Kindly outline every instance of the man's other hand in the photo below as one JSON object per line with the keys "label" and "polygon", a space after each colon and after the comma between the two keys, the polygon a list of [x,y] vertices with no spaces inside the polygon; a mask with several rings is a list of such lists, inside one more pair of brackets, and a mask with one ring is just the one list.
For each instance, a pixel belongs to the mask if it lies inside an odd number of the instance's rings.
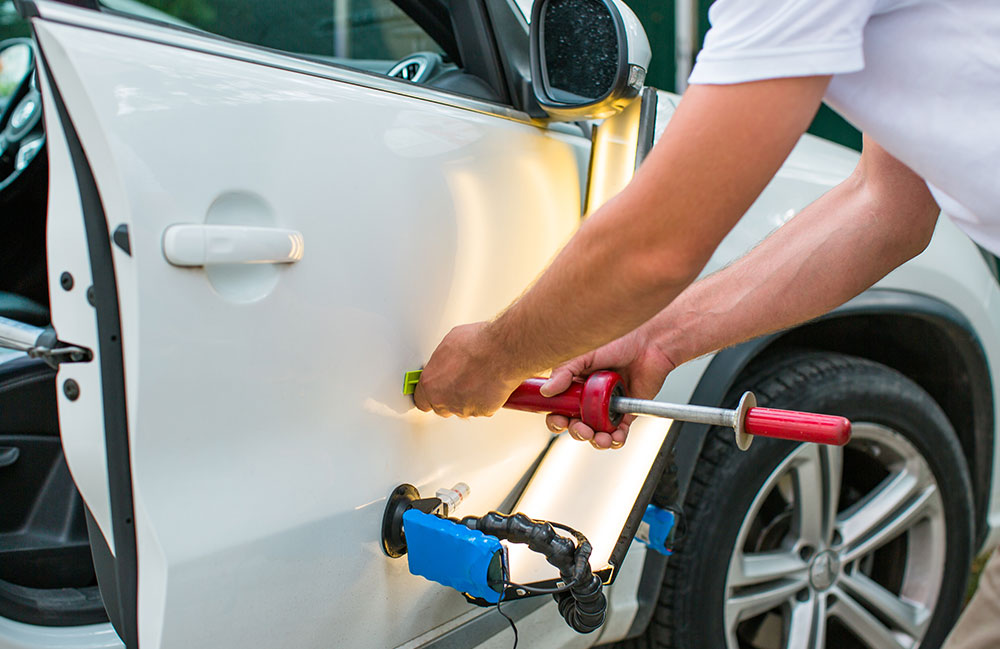
{"label": "man's other hand", "polygon": [[[574,378],[583,378],[599,370],[612,369],[620,373],[625,383],[626,394],[638,398],[652,398],[658,393],[666,376],[675,366],[671,360],[648,336],[643,326],[636,330],[591,352],[580,356],[554,369],[549,380],[541,389],[542,396],[553,396],[566,390]],[[613,433],[597,432],[578,419],[570,419],[561,415],[549,414],[546,419],[547,426],[554,432],[568,429],[571,436],[580,441],[589,441],[596,449],[620,448],[625,442],[634,415],[626,415],[617,429]]]}

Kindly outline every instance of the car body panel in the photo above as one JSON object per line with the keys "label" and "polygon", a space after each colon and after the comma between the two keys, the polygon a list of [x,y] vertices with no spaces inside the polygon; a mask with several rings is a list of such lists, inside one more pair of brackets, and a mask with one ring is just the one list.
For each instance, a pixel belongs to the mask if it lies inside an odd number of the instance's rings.
{"label": "car body panel", "polygon": [[[39,43],[94,171],[111,230],[128,225],[132,254],[115,249],[124,349],[138,552],[140,643],[149,646],[323,645],[333,636],[350,646],[393,647],[468,610],[461,595],[408,574],[405,561],[389,561],[380,552],[378,535],[385,497],[399,482],[411,482],[426,492],[464,481],[473,487],[463,511],[484,512],[501,504],[550,441],[540,418],[518,412],[479,421],[446,420],[414,411],[399,389],[403,371],[419,366],[452,324],[489,317],[518,295],[577,226],[580,212],[579,143],[525,123],[444,104],[41,19],[34,24]],[[303,232],[303,261],[281,268],[178,269],[165,262],[161,249],[162,231],[171,224],[204,222],[289,227]],[[77,313],[58,312],[54,325],[60,332],[92,316],[77,302]],[[53,193],[73,189],[61,174],[52,178]],[[79,452],[67,446],[67,461],[75,468]]]}

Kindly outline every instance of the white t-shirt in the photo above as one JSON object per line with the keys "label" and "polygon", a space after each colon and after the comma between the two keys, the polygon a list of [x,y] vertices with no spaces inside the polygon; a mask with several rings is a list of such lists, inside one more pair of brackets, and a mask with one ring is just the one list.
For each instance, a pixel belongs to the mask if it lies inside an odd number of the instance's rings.
{"label": "white t-shirt", "polygon": [[923,178],[940,206],[975,242],[1000,255],[1000,0],[717,0],[709,10],[711,26],[689,81],[695,84],[726,84],[773,78],[833,74],[824,101]]}

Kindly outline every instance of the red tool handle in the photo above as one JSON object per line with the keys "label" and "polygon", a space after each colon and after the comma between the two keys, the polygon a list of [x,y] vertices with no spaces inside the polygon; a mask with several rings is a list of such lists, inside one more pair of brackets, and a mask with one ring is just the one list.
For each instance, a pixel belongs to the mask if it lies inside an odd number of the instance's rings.
{"label": "red tool handle", "polygon": [[558,395],[550,397],[545,397],[540,394],[540,388],[549,379],[543,378],[529,378],[516,388],[505,403],[503,408],[532,412],[541,412],[558,414],[573,418],[579,418],[582,394],[584,385],[583,381],[574,381],[568,390]]}
{"label": "red tool handle", "polygon": [[574,380],[569,389],[558,395],[547,397],[540,395],[540,388],[548,380],[544,378],[531,378],[522,383],[510,396],[503,408],[534,412],[542,412],[558,414],[573,418],[579,418],[594,430],[600,432],[613,432],[621,421],[623,415],[610,412],[611,397],[624,395],[623,382],[619,375],[612,371],[601,371],[588,376],[585,381]]}
{"label": "red tool handle", "polygon": [[[551,397],[543,397],[539,392],[547,378],[531,378],[522,383],[509,397],[503,408],[534,412],[553,413],[580,419],[594,430],[600,432],[613,432],[621,422],[622,414],[610,412],[611,397],[625,396],[621,377],[614,371],[601,371],[587,377],[585,381],[575,380],[565,392]],[[845,445],[850,437],[851,423],[844,417],[754,407],[748,411],[741,430],[753,435],[808,442],[838,445]]]}
{"label": "red tool handle", "polygon": [[851,422],[844,417],[756,407],[748,411],[744,424],[745,431],[752,435],[790,440],[843,446],[849,441],[851,432]]}

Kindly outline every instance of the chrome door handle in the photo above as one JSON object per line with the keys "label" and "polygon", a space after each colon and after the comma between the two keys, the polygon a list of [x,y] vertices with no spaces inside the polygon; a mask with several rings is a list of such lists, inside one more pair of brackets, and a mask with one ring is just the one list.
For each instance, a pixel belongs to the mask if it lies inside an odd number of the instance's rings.
{"label": "chrome door handle", "polygon": [[294,263],[303,257],[304,245],[302,234],[294,230],[265,227],[221,225],[177,224],[170,226],[165,230],[162,241],[163,253],[168,262],[175,266],[188,267],[198,267],[214,264]]}

